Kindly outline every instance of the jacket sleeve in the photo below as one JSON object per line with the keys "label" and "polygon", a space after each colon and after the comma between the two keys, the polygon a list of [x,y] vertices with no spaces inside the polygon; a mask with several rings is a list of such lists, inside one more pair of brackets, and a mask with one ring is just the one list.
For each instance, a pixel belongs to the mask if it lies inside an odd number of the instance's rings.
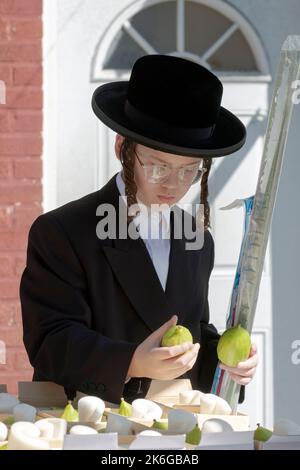
{"label": "jacket sleeve", "polygon": [[23,325],[23,340],[31,363],[37,373],[51,381],[58,383],[68,389],[82,391],[83,393],[97,395],[110,402],[119,403],[124,390],[124,384],[133,354],[138,344],[124,341],[113,340],[92,329],[92,314],[88,300],[87,285],[84,271],[68,237],[60,223],[48,212],[37,218],[32,225],[28,236],[27,263],[20,282],[20,295]]}
{"label": "jacket sleeve", "polygon": [[[209,393],[211,389],[216,368],[218,364],[217,346],[220,336],[214,325],[209,323],[210,314],[208,298],[209,286],[209,281],[214,265],[215,256],[214,241],[212,236],[210,234],[211,244],[211,249],[210,262],[207,286],[207,292],[205,304],[204,314],[201,321],[201,346],[199,356],[200,365],[199,369],[200,373],[199,378],[199,387],[202,392]],[[244,402],[245,387],[241,385],[241,389],[239,397],[239,403]]]}

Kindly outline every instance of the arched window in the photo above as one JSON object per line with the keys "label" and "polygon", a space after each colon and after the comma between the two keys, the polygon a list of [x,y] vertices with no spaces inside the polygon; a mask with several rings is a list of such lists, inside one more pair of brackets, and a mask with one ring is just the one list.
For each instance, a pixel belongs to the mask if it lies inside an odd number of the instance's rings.
{"label": "arched window", "polygon": [[117,79],[127,74],[136,60],[141,56],[147,54],[169,54],[187,58],[203,65],[218,74],[239,73],[245,74],[266,75],[270,72],[264,50],[256,33],[244,18],[237,10],[220,0],[167,0],[163,1],[153,0],[147,1],[138,1],[124,10],[120,14],[109,27],[101,38],[94,58],[92,74],[92,81],[97,81]]}

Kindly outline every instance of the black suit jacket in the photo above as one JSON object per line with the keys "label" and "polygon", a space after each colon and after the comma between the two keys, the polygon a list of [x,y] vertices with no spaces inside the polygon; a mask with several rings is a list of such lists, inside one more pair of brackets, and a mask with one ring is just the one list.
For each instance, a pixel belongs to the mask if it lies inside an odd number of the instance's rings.
{"label": "black suit jacket", "polygon": [[119,403],[122,396],[129,401],[146,395],[152,380],[146,377],[131,379],[125,386],[124,383],[133,354],[138,344],[170,318],[174,314],[178,314],[178,323],[188,327],[192,333],[195,342],[200,342],[201,346],[195,366],[183,377],[190,378],[193,388],[209,393],[217,362],[216,347],[219,336],[214,326],[209,323],[208,289],[210,276],[214,263],[214,243],[210,231],[206,230],[202,249],[185,251],[185,239],[173,238],[174,226],[183,214],[178,205],[171,217],[171,237],[170,260],[166,291],[162,287],[146,247],[142,239],[112,239],[100,240],[96,235],[96,226],[100,219],[95,212],[100,203],[112,203],[118,212],[119,196],[115,175],[100,190],[39,216],[32,225],[28,236],[27,264],[21,278],[20,294],[24,333],[23,339],[31,363],[34,368],[33,380],[53,381],[70,389],[98,396],[111,402]]}

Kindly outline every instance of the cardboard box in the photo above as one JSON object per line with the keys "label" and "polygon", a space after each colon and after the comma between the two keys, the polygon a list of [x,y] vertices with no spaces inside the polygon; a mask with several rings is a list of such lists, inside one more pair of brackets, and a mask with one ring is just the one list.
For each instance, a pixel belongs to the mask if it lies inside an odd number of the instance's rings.
{"label": "cardboard box", "polygon": [[162,403],[169,405],[178,403],[179,393],[183,391],[192,390],[191,383],[189,379],[176,379],[174,380],[161,381],[157,380],[152,380],[150,387],[147,394],[145,398]]}
{"label": "cardboard box", "polygon": [[[46,408],[46,409],[54,407],[63,409],[66,405],[68,401],[63,387],[55,383],[51,382],[18,382],[18,397],[21,402],[29,404],[38,408]],[[77,392],[75,403],[83,396],[86,396],[80,392]]]}
{"label": "cardboard box", "polygon": [[[160,405],[163,411],[162,420],[166,420],[169,412],[175,408],[179,408],[184,409],[193,413],[197,416],[200,429],[205,419],[216,418],[221,418],[230,423],[235,431],[245,431],[249,429],[249,420],[247,415],[239,414],[232,416],[224,415],[220,416],[214,415],[208,415],[199,413],[200,407],[196,405],[182,405],[178,403],[180,391],[192,390],[190,381],[185,379],[178,379],[171,381],[159,381],[153,380],[146,397]],[[22,402],[30,404],[38,409],[38,419],[50,417],[60,417],[67,403],[67,399],[63,387],[51,382],[20,382],[18,398]],[[147,420],[121,417],[128,420],[128,435],[118,435],[119,448],[124,449],[128,448],[135,438],[137,434],[144,430],[149,430],[153,424],[152,420]],[[95,423],[84,423],[76,422],[68,423],[68,431],[73,425],[83,424],[95,428],[99,432],[105,432],[108,418],[111,413],[118,413],[119,404],[106,402],[106,407],[101,422]],[[77,393],[76,400],[73,401],[75,406],[80,398],[85,395],[81,393]],[[163,434],[170,435],[167,430],[158,430]],[[186,449],[193,449],[196,447],[187,444]]]}
{"label": "cardboard box", "polygon": [[[149,399],[159,404],[163,410],[163,414],[162,418],[166,418],[169,411],[173,408],[180,408],[191,412],[197,414],[199,427],[201,427],[205,420],[212,418],[220,418],[226,421],[232,426],[235,431],[245,431],[249,430],[249,418],[246,414],[239,413],[235,415],[209,415],[200,413],[199,406],[193,405],[181,405],[179,402],[179,393],[188,390],[192,390],[191,384],[189,379],[175,379],[177,380],[163,381],[153,380],[145,398]],[[51,382],[19,382],[19,401],[30,404],[40,409],[39,414],[40,417],[60,416],[67,403],[67,399],[63,387]],[[106,421],[108,412],[117,412],[119,406],[113,403],[106,402],[106,409],[104,415]],[[135,419],[135,421],[149,428],[153,424],[148,421]],[[86,396],[79,391],[74,402],[75,406],[81,397]]]}
{"label": "cardboard box", "polygon": [[189,379],[176,379],[178,380],[166,381],[152,381],[150,388],[147,395],[147,398],[158,403],[163,409],[163,418],[165,418],[170,410],[175,408],[184,409],[197,415],[198,419],[198,424],[200,428],[206,420],[211,418],[222,419],[229,423],[235,431],[249,431],[249,416],[239,412],[235,415],[211,415],[200,413],[200,406],[194,405],[184,405],[179,403],[179,393],[183,391],[192,390],[192,387]]}

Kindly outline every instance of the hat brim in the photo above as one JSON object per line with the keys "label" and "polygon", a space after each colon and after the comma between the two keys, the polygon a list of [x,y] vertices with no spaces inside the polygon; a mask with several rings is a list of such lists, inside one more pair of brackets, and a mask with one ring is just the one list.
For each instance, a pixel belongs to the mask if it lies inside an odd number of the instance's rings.
{"label": "hat brim", "polygon": [[202,141],[201,146],[191,147],[188,142],[184,143],[176,143],[177,136],[175,131],[171,142],[154,133],[150,128],[141,132],[138,127],[129,119],[124,110],[124,106],[127,96],[128,81],[111,82],[98,87],[94,92],[92,98],[92,108],[97,117],[105,124],[113,130],[123,136],[128,137],[140,144],[162,151],[183,156],[206,157],[219,157],[231,154],[237,151],[244,145],[246,138],[246,129],[242,122],[233,114],[223,107],[220,107],[219,115],[213,133],[211,137]]}

